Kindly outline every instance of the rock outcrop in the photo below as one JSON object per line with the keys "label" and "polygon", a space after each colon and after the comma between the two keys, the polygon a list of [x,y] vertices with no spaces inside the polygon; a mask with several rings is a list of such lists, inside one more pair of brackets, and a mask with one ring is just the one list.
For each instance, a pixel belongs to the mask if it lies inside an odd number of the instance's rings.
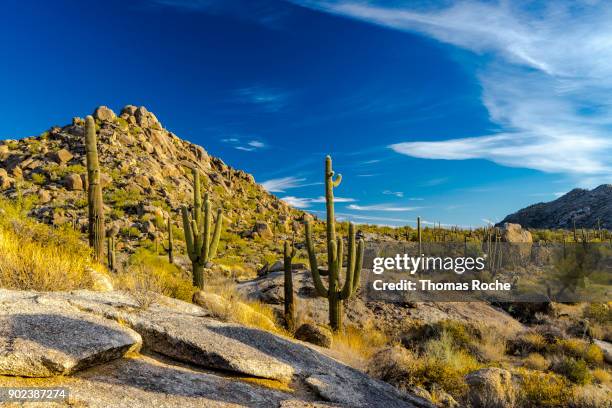
{"label": "rock outcrop", "polygon": [[[118,116],[109,107],[99,106],[93,113],[98,131],[98,151],[108,220],[119,227],[117,241],[123,244],[119,250],[128,252],[153,233],[152,225],[165,226],[164,222],[156,222],[170,217],[177,228],[182,225],[178,210],[193,195],[190,167],[195,167],[200,171],[202,183],[209,194],[214,208],[224,205],[224,225],[235,241],[241,236],[254,238],[254,230],[261,236],[269,237],[273,235],[270,225],[279,225],[300,217],[302,212],[292,208],[255,182],[253,176],[229,166],[218,158],[209,156],[204,148],[184,140],[164,128],[156,116],[144,107],[127,105]],[[15,140],[0,140],[0,194],[10,198],[31,195],[44,198],[34,201],[29,215],[48,224],[68,224],[86,233],[87,207],[83,205],[83,191],[87,189],[85,172],[84,121],[76,116],[69,125],[51,128],[39,136]],[[253,242],[253,246],[261,246],[246,262],[249,269],[256,270],[264,264],[266,250],[264,245]],[[183,251],[176,251],[179,265],[189,262],[180,258]],[[220,248],[219,257],[223,257],[225,249],[232,254],[233,248]],[[183,245],[176,236],[177,246]],[[142,211],[152,207],[154,211]]]}
{"label": "rock outcrop", "polygon": [[577,228],[597,228],[599,224],[603,228],[612,229],[612,184],[604,184],[592,190],[588,190],[576,188],[559,198],[551,202],[534,204],[505,217],[498,225],[506,223],[514,223],[519,224],[526,228],[543,228],[554,229],[563,228],[568,229],[573,228],[574,222]]}
{"label": "rock outcrop", "polygon": [[[209,316],[207,311],[197,306],[161,296],[145,310],[128,294],[121,292],[96,292],[84,291],[44,293],[1,290],[0,298],[3,309],[0,319],[0,368],[11,367],[0,374],[0,383],[5,386],[27,386],[29,381],[19,376],[70,374],[51,379],[53,385],[70,387],[72,402],[92,407],[124,406],[141,407],[251,406],[256,407],[285,406],[329,406],[364,407],[378,406],[393,407],[433,407],[428,401],[397,390],[388,384],[376,380],[327,356],[322,349],[256,329],[215,320]],[[34,358],[22,352],[26,346],[35,351]],[[267,388],[256,384],[270,382]],[[143,354],[137,353],[141,343]]]}

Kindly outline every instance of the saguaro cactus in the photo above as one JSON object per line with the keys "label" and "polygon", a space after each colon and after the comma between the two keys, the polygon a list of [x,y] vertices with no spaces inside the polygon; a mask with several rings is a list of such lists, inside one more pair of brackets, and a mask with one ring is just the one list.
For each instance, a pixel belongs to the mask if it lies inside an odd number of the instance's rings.
{"label": "saguaro cactus", "polygon": [[104,229],[104,216],[102,192],[100,181],[100,173],[97,149],[95,123],[92,115],[87,115],[85,125],[85,139],[87,170],[88,188],[88,231],[89,243],[93,250],[94,258],[99,261],[103,259],[104,253],[105,230]]}
{"label": "saguaro cactus", "polygon": [[174,262],[173,249],[173,234],[172,230],[171,217],[168,217],[167,221],[168,239],[168,251],[167,249],[169,263],[173,264]]}
{"label": "saguaro cactus", "polygon": [[289,241],[285,241],[284,246],[284,316],[286,325],[289,331],[292,332],[295,330],[296,315],[295,317],[295,302],[293,290],[292,271],[292,260],[296,253],[295,247]]}
{"label": "saguaro cactus", "polygon": [[417,217],[417,229],[418,249],[418,255],[420,256],[422,253],[422,239],[421,222],[421,218],[419,217]]}
{"label": "saguaro cactus", "polygon": [[347,261],[345,284],[341,287],[339,280],[339,275],[342,269],[343,261],[343,239],[336,236],[335,225],[333,188],[338,186],[341,181],[341,174],[334,179],[331,157],[327,156],[325,163],[325,175],[327,222],[327,230],[326,234],[327,242],[329,287],[327,290],[320,277],[310,223],[307,219],[305,223],[305,233],[311,271],[316,290],[319,296],[328,298],[329,307],[329,319],[332,330],[337,331],[342,327],[343,312],[342,307],[342,301],[351,297],[355,292],[358,286],[362,267],[365,243],[361,238],[356,245],[354,225],[349,223]]}
{"label": "saguaro cactus", "polygon": [[116,261],[116,237],[119,231],[118,226],[114,226],[108,230],[106,234],[107,236],[107,254],[108,266],[110,271],[115,272],[117,268]]}
{"label": "saguaro cactus", "polygon": [[207,193],[203,204],[201,199],[200,188],[199,173],[197,169],[193,167],[192,171],[194,178],[194,192],[193,209],[191,215],[186,205],[181,208],[182,216],[188,255],[192,263],[193,281],[194,286],[203,289],[203,268],[216,254],[221,233],[222,221],[222,209],[218,208],[216,219],[214,223],[214,231],[211,237],[212,225],[210,202]]}

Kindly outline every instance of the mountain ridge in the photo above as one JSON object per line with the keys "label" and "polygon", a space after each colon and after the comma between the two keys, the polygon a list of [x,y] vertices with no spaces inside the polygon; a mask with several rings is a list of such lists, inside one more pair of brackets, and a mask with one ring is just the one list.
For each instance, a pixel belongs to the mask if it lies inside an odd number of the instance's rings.
{"label": "mountain ridge", "polygon": [[505,217],[498,225],[506,223],[516,223],[528,228],[571,229],[575,226],[579,228],[612,228],[612,184],[603,184],[591,190],[579,188],[573,189],[564,195],[550,202],[541,202],[526,207]]}

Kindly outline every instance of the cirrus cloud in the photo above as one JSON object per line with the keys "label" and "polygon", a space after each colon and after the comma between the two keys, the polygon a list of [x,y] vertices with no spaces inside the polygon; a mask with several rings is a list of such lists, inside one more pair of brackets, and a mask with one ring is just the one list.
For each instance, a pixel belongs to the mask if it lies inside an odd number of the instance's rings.
{"label": "cirrus cloud", "polygon": [[380,1],[341,0],[337,1],[294,0],[301,5],[398,30],[417,33],[486,56],[481,67],[474,74],[482,85],[482,102],[488,111],[491,121],[498,125],[499,131],[467,138],[430,141],[410,140],[388,146],[395,152],[417,158],[450,160],[485,159],[506,166],[530,168],[545,172],[569,174],[585,182],[610,182],[612,178],[612,139],[609,135],[612,124],[612,9],[607,1],[570,2],[444,1],[425,3],[394,2],[392,6]]}

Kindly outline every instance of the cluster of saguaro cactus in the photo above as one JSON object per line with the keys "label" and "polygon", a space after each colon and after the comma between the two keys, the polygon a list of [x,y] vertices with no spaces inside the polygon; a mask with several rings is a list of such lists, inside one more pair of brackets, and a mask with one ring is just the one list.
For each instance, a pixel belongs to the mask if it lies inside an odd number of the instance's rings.
{"label": "cluster of saguaro cactus", "polygon": [[95,122],[92,116],[88,115],[85,122],[85,140],[87,169],[88,191],[88,233],[89,243],[93,250],[94,258],[99,261],[103,261],[105,234],[102,189],[100,182],[100,171],[98,157],[96,135]]}
{"label": "cluster of saguaro cactus", "polygon": [[214,222],[214,233],[213,230],[210,203],[207,193],[203,203],[201,198],[199,171],[194,167],[192,171],[194,179],[194,190],[193,207],[191,213],[186,205],[181,208],[182,214],[183,224],[188,255],[192,263],[193,281],[194,286],[202,289],[204,284],[203,279],[203,271],[204,267],[216,254],[221,233],[222,221],[222,209],[218,208],[216,218]]}
{"label": "cluster of saguaro cactus", "polygon": [[354,225],[349,223],[346,275],[344,286],[339,285],[339,277],[343,263],[343,239],[336,236],[334,210],[334,202],[333,189],[341,183],[341,174],[335,180],[331,157],[327,156],[325,162],[326,209],[327,215],[327,229],[326,233],[328,260],[328,273],[329,289],[325,288],[319,272],[310,223],[307,219],[305,226],[305,235],[311,271],[316,290],[319,296],[328,298],[329,307],[329,319],[332,330],[337,331],[341,329],[343,316],[342,301],[351,297],[358,288],[363,259],[364,247],[364,242],[361,238],[356,244]]}
{"label": "cluster of saguaro cactus", "polygon": [[284,315],[286,326],[291,333],[295,330],[296,317],[295,313],[295,302],[293,290],[292,269],[292,260],[296,253],[294,245],[288,241],[285,241],[284,246]]}

